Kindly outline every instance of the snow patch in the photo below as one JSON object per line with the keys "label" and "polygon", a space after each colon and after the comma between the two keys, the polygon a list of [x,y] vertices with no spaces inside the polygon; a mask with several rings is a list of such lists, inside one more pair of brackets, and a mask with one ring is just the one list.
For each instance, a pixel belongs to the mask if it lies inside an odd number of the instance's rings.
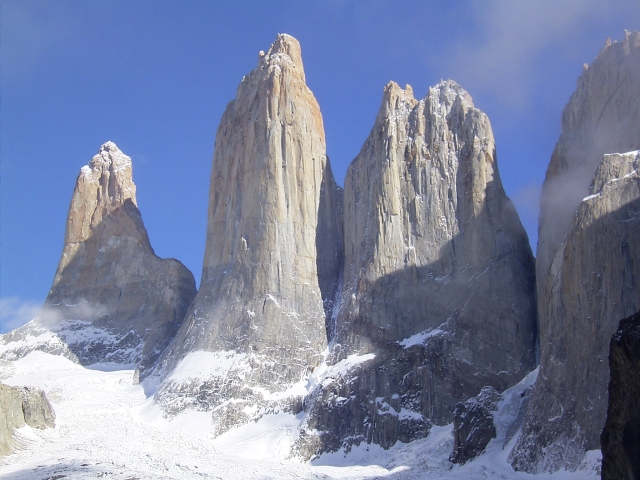
{"label": "snow patch", "polygon": [[180,383],[195,380],[215,378],[223,378],[229,375],[230,372],[236,372],[248,371],[250,367],[247,354],[230,351],[206,352],[208,351],[198,351],[190,353],[184,357],[166,380]]}
{"label": "snow patch", "polygon": [[447,333],[441,328],[444,324],[439,327],[435,329],[431,329],[420,332],[409,337],[397,343],[405,349],[412,346],[424,344],[429,338],[442,334]]}

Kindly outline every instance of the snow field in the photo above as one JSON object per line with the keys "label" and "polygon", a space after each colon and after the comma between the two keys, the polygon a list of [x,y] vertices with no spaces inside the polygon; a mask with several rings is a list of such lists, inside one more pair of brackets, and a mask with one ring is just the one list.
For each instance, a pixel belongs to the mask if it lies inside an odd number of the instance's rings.
{"label": "snow field", "polygon": [[[86,369],[62,357],[34,351],[19,361],[0,363],[0,378],[9,385],[34,385],[44,389],[56,412],[56,428],[41,431],[25,427],[17,433],[25,448],[0,460],[0,478],[9,480],[106,478],[120,480],[175,479],[365,479],[383,478],[395,479],[549,479],[566,480],[599,478],[595,468],[599,461],[598,452],[592,452],[581,470],[575,473],[559,472],[553,475],[537,476],[514,472],[507,463],[507,456],[517,436],[503,450],[504,428],[498,428],[498,437],[490,443],[485,454],[464,466],[453,466],[447,461],[453,447],[452,426],[434,426],[429,437],[406,445],[399,443],[387,451],[375,445],[361,445],[348,452],[329,453],[307,463],[288,456],[303,417],[283,413],[265,416],[257,422],[235,428],[216,438],[212,438],[210,412],[188,412],[171,420],[165,419],[141,386],[131,384],[133,370],[104,365]],[[514,416],[506,395],[500,409]],[[513,398],[526,387],[521,384],[513,389]]]}

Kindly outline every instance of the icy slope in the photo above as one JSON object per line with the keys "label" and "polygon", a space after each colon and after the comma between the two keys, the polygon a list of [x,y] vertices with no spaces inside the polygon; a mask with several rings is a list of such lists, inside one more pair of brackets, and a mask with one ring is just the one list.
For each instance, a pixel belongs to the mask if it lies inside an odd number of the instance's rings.
{"label": "icy slope", "polygon": [[[387,478],[392,479],[491,479],[498,478],[531,479],[598,479],[594,470],[595,458],[584,469],[574,473],[558,472],[554,475],[538,476],[513,472],[505,459],[515,439],[503,450],[505,429],[498,426],[498,437],[490,443],[485,455],[460,467],[452,466],[448,460],[453,444],[450,426],[433,428],[429,437],[409,444],[399,444],[386,451],[377,446],[363,444],[346,455],[342,452],[326,455],[305,464],[288,456],[302,418],[287,414],[267,415],[257,422],[233,429],[216,439],[212,438],[210,413],[189,411],[171,420],[164,419],[141,385],[131,385],[132,370],[111,370],[108,366],[85,368],[65,358],[36,351],[17,361],[0,363],[0,376],[7,385],[35,385],[44,389],[57,414],[57,428],[42,431],[23,428],[20,433],[26,449],[0,460],[0,477],[8,480],[53,478],[78,479],[102,477],[113,479],[274,479],[278,478],[357,479]],[[516,398],[526,385],[515,386],[501,405],[501,417],[507,420],[515,414],[509,399]]]}

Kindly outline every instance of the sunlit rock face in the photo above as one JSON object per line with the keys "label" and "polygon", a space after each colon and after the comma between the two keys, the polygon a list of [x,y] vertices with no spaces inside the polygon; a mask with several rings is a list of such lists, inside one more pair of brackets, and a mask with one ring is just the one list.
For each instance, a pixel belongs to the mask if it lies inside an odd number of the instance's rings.
{"label": "sunlit rock face", "polygon": [[[206,249],[200,290],[174,343],[164,356],[159,371],[167,378],[155,399],[170,412],[191,406],[214,410],[214,421],[221,430],[259,415],[258,407],[306,376],[322,362],[327,348],[327,322],[330,318],[342,266],[342,245],[341,190],[334,181],[326,151],[322,116],[317,102],[306,84],[299,42],[289,35],[279,35],[268,52],[260,53],[257,67],[242,79],[235,99],[227,107],[217,132],[211,179]],[[226,359],[219,368],[185,377],[178,374],[190,360],[189,355],[199,351],[212,353],[213,357]]]}
{"label": "sunlit rock face", "polygon": [[43,390],[36,387],[19,387],[11,386],[0,383],[0,456],[11,454],[21,446],[14,436],[16,430],[27,425],[33,428],[42,429],[55,427],[55,413]]}
{"label": "sunlit rock face", "polygon": [[513,468],[530,472],[554,471],[563,468],[574,469],[578,467],[586,451],[600,448],[600,435],[606,419],[609,378],[609,342],[617,328],[619,319],[629,316],[640,309],[640,243],[640,221],[638,217],[640,210],[640,153],[605,155],[596,172],[587,196],[580,203],[572,224],[552,263],[546,289],[547,310],[540,328],[540,373],[534,387],[522,433],[511,455]]}
{"label": "sunlit rock face", "polygon": [[[175,334],[196,292],[193,274],[176,259],[159,259],[154,253],[136,203],[136,186],[132,181],[132,161],[112,142],[106,142],[79,174],[69,210],[63,252],[52,286],[40,316],[23,327],[3,336],[0,351],[5,358],[21,356],[34,349],[65,355],[84,364],[103,362],[137,364],[140,372],[153,363]],[[39,341],[20,342],[21,338],[30,335]]]}
{"label": "sunlit rock face", "polygon": [[404,90],[392,82],[385,87],[382,104],[373,129],[347,173],[344,192],[345,270],[332,354],[333,363],[370,355],[375,357],[319,388],[307,401],[309,412],[302,448],[308,455],[363,441],[378,443],[387,447],[399,440],[408,441],[428,434],[430,422],[451,423],[456,404],[478,394],[487,384],[501,391],[521,380],[535,364],[536,315],[534,261],[525,231],[510,200],[505,195],[497,169],[495,145],[488,118],[474,106],[468,93],[454,82],[448,80],[430,89],[425,99],[415,100],[410,86]]}

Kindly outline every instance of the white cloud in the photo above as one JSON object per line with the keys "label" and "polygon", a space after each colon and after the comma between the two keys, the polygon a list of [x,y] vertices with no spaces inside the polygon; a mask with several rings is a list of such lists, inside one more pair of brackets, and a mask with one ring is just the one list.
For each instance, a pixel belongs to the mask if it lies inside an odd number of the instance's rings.
{"label": "white cloud", "polygon": [[473,31],[456,41],[444,53],[440,60],[450,74],[470,91],[485,91],[493,94],[502,101],[516,107],[521,107],[530,101],[536,66],[540,55],[551,49],[570,48],[585,30],[586,25],[628,9],[630,14],[639,15],[639,6],[629,0],[538,0],[534,1],[506,0],[490,0],[483,2],[472,2],[470,6],[475,27]]}
{"label": "white cloud", "polygon": [[41,310],[41,304],[30,300],[22,300],[17,297],[9,297],[7,298],[0,298],[0,333],[5,333],[21,326],[38,316]]}

